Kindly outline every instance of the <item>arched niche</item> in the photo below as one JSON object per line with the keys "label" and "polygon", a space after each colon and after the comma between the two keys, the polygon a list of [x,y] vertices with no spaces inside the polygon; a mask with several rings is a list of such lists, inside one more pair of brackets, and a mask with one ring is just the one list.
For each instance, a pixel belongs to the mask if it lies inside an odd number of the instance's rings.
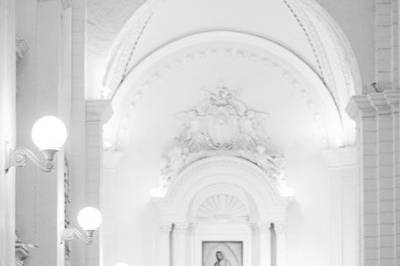
{"label": "arched niche", "polygon": [[[246,58],[253,61],[262,68],[268,69],[272,68],[276,69],[280,80],[291,82],[292,91],[298,91],[304,95],[306,104],[310,105],[310,112],[316,115],[323,129],[327,146],[333,146],[352,143],[354,139],[354,131],[352,126],[347,123],[349,119],[343,113],[330,90],[315,70],[297,54],[281,44],[261,36],[243,32],[225,30],[196,33],[174,41],[155,51],[146,57],[134,67],[112,99],[114,115],[105,129],[105,138],[115,147],[121,146],[130,134],[131,127],[130,119],[133,114],[132,107],[138,105],[142,97],[146,97],[146,92],[169,75],[172,70],[179,71],[182,65],[190,65],[204,57],[212,58],[223,55],[228,51],[238,51],[233,53],[228,52],[229,56],[235,60],[242,60]],[[222,54],[211,52],[216,46]],[[239,49],[232,49],[232,47],[244,47]],[[168,86],[177,86],[180,84],[171,84]],[[204,51],[203,46],[208,47]],[[225,81],[230,82],[229,77]]]}
{"label": "arched niche", "polygon": [[186,167],[182,172],[171,181],[166,194],[162,197],[153,196],[153,201],[159,212],[159,219],[161,231],[159,242],[160,261],[159,265],[171,265],[175,266],[184,265],[201,266],[204,259],[205,245],[219,245],[220,249],[224,249],[224,243],[241,243],[243,265],[271,265],[272,258],[276,257],[278,265],[284,265],[285,257],[285,232],[281,230],[273,233],[277,235],[277,248],[275,254],[272,248],[271,232],[276,228],[283,228],[286,223],[286,210],[291,198],[283,196],[279,193],[277,180],[273,176],[269,176],[262,170],[252,163],[244,159],[235,157],[216,156],[199,160]]}

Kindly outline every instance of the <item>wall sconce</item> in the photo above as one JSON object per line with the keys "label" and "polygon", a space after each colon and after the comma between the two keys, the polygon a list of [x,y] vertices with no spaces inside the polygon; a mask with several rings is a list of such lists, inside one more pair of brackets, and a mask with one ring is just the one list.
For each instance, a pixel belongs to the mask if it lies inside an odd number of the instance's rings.
{"label": "wall sconce", "polygon": [[30,150],[24,147],[18,147],[14,150],[8,150],[8,159],[5,171],[7,173],[11,167],[21,167],[25,166],[28,159],[45,172],[51,172],[54,168],[54,159],[55,155],[63,146],[67,137],[67,131],[63,122],[55,116],[44,116],[35,122],[32,128],[32,139],[41,152],[44,158],[44,163]]}
{"label": "wall sconce", "polygon": [[77,217],[78,223],[84,232],[82,232],[78,229],[74,227],[70,227],[64,230],[62,238],[62,242],[66,241],[70,241],[76,238],[84,242],[89,245],[93,242],[94,235],[97,230],[100,226],[102,222],[102,216],[99,210],[95,208],[91,207],[86,207],[81,209]]}

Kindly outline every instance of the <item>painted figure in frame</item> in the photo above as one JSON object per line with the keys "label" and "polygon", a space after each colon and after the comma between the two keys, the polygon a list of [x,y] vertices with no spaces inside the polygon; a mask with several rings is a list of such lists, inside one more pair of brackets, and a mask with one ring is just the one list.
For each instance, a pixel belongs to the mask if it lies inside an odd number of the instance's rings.
{"label": "painted figure in frame", "polygon": [[231,266],[231,264],[225,257],[223,252],[221,251],[217,251],[216,254],[216,260],[217,260],[214,264],[214,266]]}

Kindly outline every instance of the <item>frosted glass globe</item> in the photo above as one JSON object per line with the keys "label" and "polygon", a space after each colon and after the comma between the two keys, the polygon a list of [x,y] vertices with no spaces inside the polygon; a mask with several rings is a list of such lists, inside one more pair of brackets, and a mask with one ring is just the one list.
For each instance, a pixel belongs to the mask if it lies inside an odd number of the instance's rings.
{"label": "frosted glass globe", "polygon": [[59,150],[64,144],[67,137],[67,132],[66,128],[64,124],[61,120],[56,117],[52,116],[44,116],[35,122],[32,128],[32,139],[36,146],[41,150]]}
{"label": "frosted glass globe", "polygon": [[82,209],[79,211],[77,218],[79,224],[82,228],[84,230],[97,230],[100,226],[102,222],[102,217],[100,212],[98,209],[91,207],[86,207]]}

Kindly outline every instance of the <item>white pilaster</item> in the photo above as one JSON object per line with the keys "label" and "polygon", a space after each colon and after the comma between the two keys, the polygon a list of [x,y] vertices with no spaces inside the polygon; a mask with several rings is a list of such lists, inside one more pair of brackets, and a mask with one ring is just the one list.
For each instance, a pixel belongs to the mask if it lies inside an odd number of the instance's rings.
{"label": "white pilaster", "polygon": [[259,242],[260,250],[259,254],[260,258],[260,266],[271,266],[272,259],[271,256],[271,230],[270,232],[271,223],[262,223],[264,224],[259,224],[258,228],[259,236]]}
{"label": "white pilaster", "polygon": [[159,247],[158,266],[171,266],[171,249],[170,245],[171,241],[171,233],[172,225],[170,224],[164,224],[160,226],[160,245]]}
{"label": "white pilaster", "polygon": [[279,223],[274,223],[274,227],[276,239],[276,266],[287,266],[287,225],[286,223],[278,222]]}
{"label": "white pilaster", "polygon": [[376,112],[366,95],[359,95],[353,97],[348,106],[348,113],[357,122],[357,152],[360,183],[360,203],[361,214],[360,228],[361,242],[360,261],[361,265],[378,265],[379,257],[379,252],[378,248],[379,244],[379,203],[378,192],[377,157],[377,131]]}
{"label": "white pilaster", "polygon": [[358,131],[358,151],[360,180],[362,187],[362,195],[361,199],[362,205],[361,256],[361,265],[396,265],[400,262],[397,224],[399,216],[398,200],[398,180],[397,175],[399,153],[398,148],[398,109],[399,98],[397,90],[386,90],[381,93],[353,96],[348,108],[349,113],[357,123]]}
{"label": "white pilaster", "polygon": [[396,237],[395,242],[395,256],[398,264],[400,260],[400,196],[400,113],[400,90],[396,89],[397,90],[389,90],[385,91],[385,97],[387,102],[390,106],[391,110],[391,114],[392,122],[391,120],[392,136],[392,145],[391,150],[393,154],[392,159],[392,165],[393,163],[392,172],[393,176],[392,180],[394,189],[394,199],[395,205],[393,209],[395,210],[393,219],[395,223],[395,233]]}
{"label": "white pilaster", "polygon": [[394,236],[396,233],[396,208],[395,201],[396,181],[393,174],[393,142],[393,116],[391,107],[387,102],[384,93],[375,93],[369,95],[369,99],[376,110],[377,128],[377,172],[379,179],[378,183],[379,207],[379,250],[380,260],[382,265],[396,265],[396,245]]}
{"label": "white pilaster", "polygon": [[[86,187],[86,204],[100,209],[100,193],[102,186],[101,182],[103,173],[103,135],[102,137],[103,129],[103,124],[108,120],[111,109],[109,100],[91,100],[86,102]],[[91,245],[86,247],[86,266],[98,266],[102,264],[101,243],[100,244],[101,236],[101,228],[98,235]]]}
{"label": "white pilaster", "polygon": [[[107,151],[103,151],[103,171],[100,183],[101,183],[100,200],[99,205],[104,219],[98,236],[101,244],[99,248],[100,252],[101,263],[104,265],[113,265],[116,259],[121,257],[120,251],[115,242],[107,241],[107,240],[116,238],[112,237],[118,234],[118,227],[114,225],[118,223],[118,219],[114,215],[114,211],[116,204],[121,204],[115,201],[114,197],[112,196],[115,190],[116,186],[117,167],[123,156],[122,152],[114,150],[109,150]],[[108,251],[103,254],[103,250]],[[107,230],[102,229],[107,228]]]}
{"label": "white pilaster", "polygon": [[173,266],[186,266],[188,258],[187,257],[188,248],[187,247],[187,238],[189,226],[185,223],[179,223],[174,225],[173,236]]}
{"label": "white pilaster", "polygon": [[324,151],[324,157],[328,167],[330,179],[330,183],[331,191],[329,208],[330,212],[330,231],[331,235],[329,243],[330,245],[330,266],[344,266],[359,265],[359,255],[360,211],[360,202],[359,181],[357,169],[357,152],[355,147],[340,147],[342,148],[331,149]]}

